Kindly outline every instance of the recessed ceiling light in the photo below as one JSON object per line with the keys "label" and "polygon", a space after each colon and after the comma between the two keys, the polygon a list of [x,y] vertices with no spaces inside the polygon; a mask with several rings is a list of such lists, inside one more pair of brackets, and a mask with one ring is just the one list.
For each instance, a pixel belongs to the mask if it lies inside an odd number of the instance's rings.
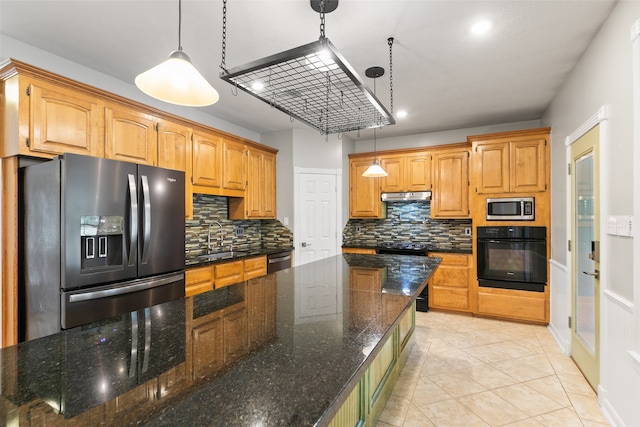
{"label": "recessed ceiling light", "polygon": [[475,23],[471,26],[470,31],[473,35],[480,36],[488,33],[492,27],[492,25],[491,21],[487,20],[480,20]]}
{"label": "recessed ceiling light", "polygon": [[396,117],[401,118],[402,118],[406,117],[408,113],[407,112],[406,110],[400,110],[396,113]]}
{"label": "recessed ceiling light", "polygon": [[260,90],[264,89],[264,83],[260,81],[257,81],[253,83],[251,87],[252,87],[252,89],[256,91],[260,91]]}

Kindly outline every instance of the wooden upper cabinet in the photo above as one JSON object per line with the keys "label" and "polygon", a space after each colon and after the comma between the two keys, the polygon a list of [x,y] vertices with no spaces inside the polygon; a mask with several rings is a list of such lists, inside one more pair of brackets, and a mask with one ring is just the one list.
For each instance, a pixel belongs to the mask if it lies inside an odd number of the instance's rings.
{"label": "wooden upper cabinet", "polygon": [[247,183],[244,197],[229,197],[229,219],[274,219],[276,216],[276,155],[272,153],[252,147],[247,147]]}
{"label": "wooden upper cabinet", "polygon": [[493,193],[506,193],[510,191],[509,184],[509,164],[510,160],[509,147],[509,143],[479,143],[474,146],[474,170],[477,186],[476,190],[478,194]]}
{"label": "wooden upper cabinet", "polygon": [[547,190],[546,179],[546,138],[535,138],[511,142],[510,147],[510,188],[512,192],[541,192]]}
{"label": "wooden upper cabinet", "polygon": [[495,194],[543,192],[547,190],[548,172],[548,148],[547,143],[550,131],[546,128],[526,131],[473,137],[468,138],[474,144],[472,149],[475,191],[479,194]]}
{"label": "wooden upper cabinet", "polygon": [[43,153],[60,154],[67,152],[100,157],[104,155],[104,146],[102,136],[100,132],[102,105],[93,97],[80,91],[75,91],[40,82],[35,82],[27,86],[26,91],[29,97],[29,135],[28,146],[30,151]]}
{"label": "wooden upper cabinet", "polygon": [[436,218],[454,218],[467,217],[470,215],[469,204],[469,151],[466,149],[457,149],[435,152],[433,155],[434,180],[431,207],[431,217]]}
{"label": "wooden upper cabinet", "polygon": [[158,135],[158,166],[164,168],[180,170],[185,172],[185,218],[190,219],[193,217],[193,195],[191,179],[192,170],[191,159],[191,129],[185,126],[162,119],[158,121],[157,133]]}
{"label": "wooden upper cabinet", "polygon": [[365,158],[350,159],[349,183],[350,187],[349,206],[349,214],[350,218],[382,218],[386,217],[386,205],[380,201],[380,189],[379,178],[362,177],[362,175],[372,163],[373,157]]}
{"label": "wooden upper cabinet", "polygon": [[432,158],[431,154],[426,152],[409,155],[405,158],[406,182],[405,186],[407,191],[426,191],[432,188],[431,168],[432,164]]}
{"label": "wooden upper cabinet", "polygon": [[112,105],[105,108],[105,157],[112,159],[157,166],[157,133],[153,116],[129,107],[118,105]]}
{"label": "wooden upper cabinet", "polygon": [[165,168],[179,170],[187,172],[190,167],[191,160],[189,155],[191,142],[191,131],[188,127],[165,120],[159,120],[157,129],[158,135],[158,166]]}
{"label": "wooden upper cabinet", "polygon": [[379,179],[380,183],[380,192],[401,192],[405,191],[405,178],[404,157],[401,155],[390,155],[388,156],[381,156],[378,160],[380,165],[388,175]]}
{"label": "wooden upper cabinet", "polygon": [[194,131],[192,136],[193,140],[192,157],[192,180],[194,186],[200,186],[216,188],[220,188],[222,180],[222,139],[212,134],[198,131]]}
{"label": "wooden upper cabinet", "polygon": [[264,153],[263,158],[264,180],[264,196],[262,202],[262,217],[275,219],[277,212],[277,203],[276,166],[276,154],[268,153]]}
{"label": "wooden upper cabinet", "polygon": [[227,190],[236,190],[240,191],[239,195],[243,196],[243,193],[246,187],[247,175],[247,163],[246,148],[245,144],[227,139],[223,139],[223,170],[222,187]]}
{"label": "wooden upper cabinet", "polygon": [[388,176],[380,178],[380,192],[387,192],[426,191],[431,188],[431,155],[425,152],[410,154],[396,154],[381,156],[379,161],[382,168],[387,172]]}

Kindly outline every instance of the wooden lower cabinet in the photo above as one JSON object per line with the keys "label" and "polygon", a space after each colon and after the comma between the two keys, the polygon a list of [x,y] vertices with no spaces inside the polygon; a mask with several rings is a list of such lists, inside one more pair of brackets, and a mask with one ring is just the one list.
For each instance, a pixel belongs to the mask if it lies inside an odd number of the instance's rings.
{"label": "wooden lower cabinet", "polygon": [[190,296],[237,283],[254,278],[265,276],[267,273],[266,260],[266,256],[260,256],[242,260],[234,261],[187,269],[185,273],[185,295]]}
{"label": "wooden lower cabinet", "polygon": [[430,308],[460,311],[467,312],[471,311],[470,302],[470,281],[472,264],[472,255],[462,254],[443,253],[431,252],[428,256],[442,258],[442,261],[438,268],[429,282],[428,298]]}
{"label": "wooden lower cabinet", "polygon": [[477,296],[477,314],[505,319],[538,323],[548,324],[549,320],[549,315],[548,292],[533,292],[513,290],[490,288],[478,287]]}

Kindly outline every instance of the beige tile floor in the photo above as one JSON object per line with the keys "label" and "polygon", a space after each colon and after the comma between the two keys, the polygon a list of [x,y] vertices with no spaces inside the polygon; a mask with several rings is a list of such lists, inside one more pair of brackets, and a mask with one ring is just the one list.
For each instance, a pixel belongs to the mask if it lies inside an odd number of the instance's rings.
{"label": "beige tile floor", "polygon": [[599,407],[596,395],[570,358],[564,355],[546,327],[429,311],[416,314],[416,343],[377,425],[381,427],[396,426],[410,427],[419,426],[511,426],[515,427],[552,426],[564,427],[579,426],[609,426]]}

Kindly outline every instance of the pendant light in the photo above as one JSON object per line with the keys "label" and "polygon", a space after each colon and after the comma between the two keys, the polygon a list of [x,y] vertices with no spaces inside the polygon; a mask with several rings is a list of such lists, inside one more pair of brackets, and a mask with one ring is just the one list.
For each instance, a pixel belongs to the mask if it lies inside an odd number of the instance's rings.
{"label": "pendant light", "polygon": [[178,22],[178,49],[172,52],[167,60],[156,66],[138,75],[135,79],[136,86],[146,94],[162,101],[178,105],[195,107],[211,105],[219,100],[219,94],[197,70],[192,64],[188,55],[182,50],[181,39],[181,0],[179,0]]}
{"label": "pendant light", "polygon": [[[384,177],[388,175],[386,171],[379,165],[376,156],[376,126],[373,130],[374,134],[374,158],[373,162],[362,175],[364,177]],[[374,79],[374,96],[376,92],[376,79],[384,74],[384,69],[381,67],[369,67],[365,72],[366,76]]]}

